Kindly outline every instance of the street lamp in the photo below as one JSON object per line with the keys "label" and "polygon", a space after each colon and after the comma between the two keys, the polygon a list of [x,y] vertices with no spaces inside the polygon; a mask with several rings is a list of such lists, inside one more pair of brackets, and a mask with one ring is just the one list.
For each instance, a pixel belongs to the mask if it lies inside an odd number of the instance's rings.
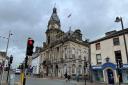
{"label": "street lamp", "polygon": [[[123,33],[123,36],[125,48],[127,60],[127,64],[128,62],[128,52],[126,42],[125,33]],[[116,17],[115,23],[116,22],[121,22],[122,31],[123,29],[124,31],[124,27],[122,17]]]}

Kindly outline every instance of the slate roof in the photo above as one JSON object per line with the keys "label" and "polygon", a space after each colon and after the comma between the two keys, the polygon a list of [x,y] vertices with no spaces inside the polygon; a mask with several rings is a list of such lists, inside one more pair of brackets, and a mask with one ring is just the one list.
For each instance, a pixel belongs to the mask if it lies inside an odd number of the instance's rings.
{"label": "slate roof", "polygon": [[91,44],[102,41],[108,39],[119,36],[124,34],[128,34],[128,28],[125,28],[127,29],[117,31],[111,34],[101,38],[90,42],[90,44]]}

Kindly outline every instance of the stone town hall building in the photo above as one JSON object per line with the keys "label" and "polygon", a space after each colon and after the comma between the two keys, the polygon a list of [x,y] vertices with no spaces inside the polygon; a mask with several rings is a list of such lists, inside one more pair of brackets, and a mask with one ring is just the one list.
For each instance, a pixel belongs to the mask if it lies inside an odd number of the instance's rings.
{"label": "stone town hall building", "polygon": [[48,23],[48,27],[46,31],[46,42],[43,43],[43,48],[41,50],[41,54],[42,58],[41,62],[42,62],[40,71],[43,76],[48,76],[63,77],[66,72],[70,75],[73,76],[78,75],[78,74],[82,76],[85,72],[84,71],[84,60],[85,58],[88,62],[88,42],[82,40],[82,35],[80,30],[78,29],[77,29],[73,32],[74,31],[69,31],[65,33],[65,32],[61,30],[61,24],[59,18],[57,14],[57,10],[54,6],[53,11],[53,12]]}

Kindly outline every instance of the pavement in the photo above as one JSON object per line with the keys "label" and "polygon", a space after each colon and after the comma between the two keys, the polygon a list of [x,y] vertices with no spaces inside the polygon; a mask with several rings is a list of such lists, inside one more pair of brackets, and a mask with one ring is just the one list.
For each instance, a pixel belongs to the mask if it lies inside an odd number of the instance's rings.
{"label": "pavement", "polygon": [[[3,79],[2,80],[2,75],[0,73],[0,85],[7,85],[7,81],[6,83],[7,77],[7,71],[4,71],[3,75]],[[12,72],[10,72],[10,77],[8,77],[10,84],[11,85],[15,85],[15,82],[17,79],[14,73]],[[19,80],[19,79],[18,78],[18,80]]]}

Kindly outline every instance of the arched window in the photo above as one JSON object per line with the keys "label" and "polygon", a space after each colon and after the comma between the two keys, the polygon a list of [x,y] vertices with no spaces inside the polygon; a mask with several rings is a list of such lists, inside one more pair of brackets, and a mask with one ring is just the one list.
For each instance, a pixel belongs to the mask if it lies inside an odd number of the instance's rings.
{"label": "arched window", "polygon": [[76,67],[74,63],[72,66],[72,74],[75,74],[76,70]]}
{"label": "arched window", "polygon": [[82,74],[82,65],[79,65],[78,69],[78,73],[81,74]]}
{"label": "arched window", "polygon": [[64,64],[64,73],[67,73],[67,64]]}

